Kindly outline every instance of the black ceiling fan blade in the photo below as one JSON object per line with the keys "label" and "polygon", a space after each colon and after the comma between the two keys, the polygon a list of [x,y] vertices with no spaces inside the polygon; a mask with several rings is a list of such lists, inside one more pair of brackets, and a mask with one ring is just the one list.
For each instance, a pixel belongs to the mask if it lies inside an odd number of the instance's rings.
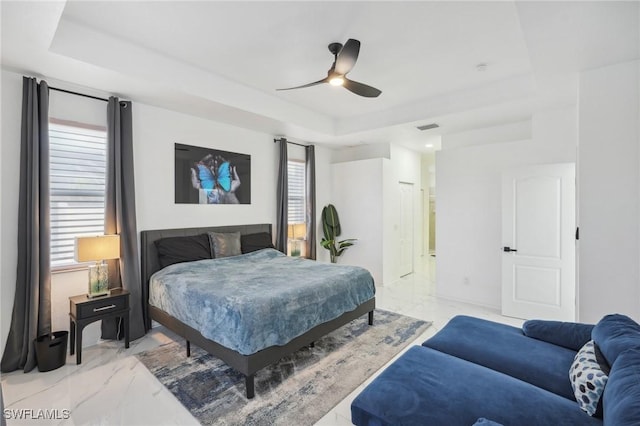
{"label": "black ceiling fan blade", "polygon": [[276,89],[277,91],[290,90],[304,88],[309,87],[328,82],[328,77],[325,77],[324,79],[314,82],[299,86],[293,87],[288,88]]}
{"label": "black ceiling fan blade", "polygon": [[368,85],[344,78],[344,82],[343,87],[352,92],[358,95],[365,97],[369,97],[371,98],[379,96],[382,92],[380,90]]}
{"label": "black ceiling fan blade", "polygon": [[360,46],[360,42],[355,39],[349,39],[338,53],[336,58],[335,65],[335,72],[339,74],[344,75],[351,71],[357,60],[359,54]]}

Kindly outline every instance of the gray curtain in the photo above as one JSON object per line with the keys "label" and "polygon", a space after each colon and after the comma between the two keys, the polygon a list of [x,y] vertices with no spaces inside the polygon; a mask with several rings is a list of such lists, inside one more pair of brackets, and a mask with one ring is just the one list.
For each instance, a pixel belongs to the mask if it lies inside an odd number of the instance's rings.
{"label": "gray curtain", "polygon": [[41,335],[46,335],[51,332],[50,259],[49,181],[48,84],[42,80],[39,85],[35,78],[23,77],[23,93],[21,143],[17,255],[17,276],[11,324],[0,367],[2,373],[22,369],[27,373],[37,365],[34,340]]}
{"label": "gray curtain", "polygon": [[[134,340],[143,336],[146,331],[143,305],[146,298],[141,284],[138,251],[138,241],[136,221],[134,173],[131,102],[120,101],[115,97],[110,97],[108,102],[107,121],[108,125],[107,132],[108,142],[105,213],[105,234],[120,234],[120,258],[109,262],[110,280],[110,288],[122,287],[130,292],[130,339]],[[102,321],[102,339],[118,339],[123,337],[122,323],[114,319]]]}
{"label": "gray curtain", "polygon": [[284,138],[277,140],[279,147],[279,169],[277,187],[277,208],[276,241],[275,248],[283,253],[287,254],[288,232],[288,163],[287,140]]}
{"label": "gray curtain", "polygon": [[[2,393],[2,388],[0,384],[0,413],[4,413],[4,405]],[[4,415],[0,415],[0,426],[6,426],[6,420]]]}
{"label": "gray curtain", "polygon": [[316,195],[315,162],[315,149],[314,145],[309,145],[305,147],[305,160],[306,186],[305,190],[306,194],[306,204],[305,208],[306,212],[307,234],[306,237],[306,255],[308,259],[316,260],[316,235],[317,231],[316,226]]}

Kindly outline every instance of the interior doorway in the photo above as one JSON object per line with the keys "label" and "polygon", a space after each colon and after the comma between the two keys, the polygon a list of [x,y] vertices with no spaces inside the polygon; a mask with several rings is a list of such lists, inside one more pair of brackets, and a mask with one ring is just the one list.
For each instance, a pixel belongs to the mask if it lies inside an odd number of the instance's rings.
{"label": "interior doorway", "polygon": [[399,182],[400,202],[400,224],[399,234],[400,249],[399,251],[400,277],[413,273],[414,269],[414,206],[413,183]]}
{"label": "interior doorway", "polygon": [[502,315],[526,319],[534,318],[564,321],[575,321],[576,306],[575,257],[575,163],[529,166],[503,172],[502,181]]}
{"label": "interior doorway", "polygon": [[422,184],[424,192],[423,199],[426,208],[423,214],[423,220],[425,225],[424,240],[425,254],[430,257],[435,257],[436,251],[436,171],[435,152],[431,152],[423,155],[422,160]]}
{"label": "interior doorway", "polygon": [[436,251],[436,206],[435,193],[429,193],[429,201],[428,220],[429,226],[428,251],[428,255],[435,257]]}
{"label": "interior doorway", "polygon": [[420,238],[421,247],[420,254],[417,265],[414,265],[414,272],[428,277],[430,281],[435,285],[435,276],[436,234],[436,175],[435,152],[431,151],[423,154],[421,158],[421,189],[422,205],[421,220],[422,226]]}

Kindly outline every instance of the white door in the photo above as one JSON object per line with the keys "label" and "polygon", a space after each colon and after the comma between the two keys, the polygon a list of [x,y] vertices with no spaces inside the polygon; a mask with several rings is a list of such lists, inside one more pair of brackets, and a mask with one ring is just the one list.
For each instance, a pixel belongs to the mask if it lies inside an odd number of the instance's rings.
{"label": "white door", "polygon": [[536,318],[569,321],[575,321],[576,300],[575,270],[575,163],[525,167],[503,173],[502,180],[502,315],[528,319]]}
{"label": "white door", "polygon": [[400,239],[400,276],[404,276],[413,273],[413,231],[413,218],[414,214],[413,209],[413,184],[400,182]]}

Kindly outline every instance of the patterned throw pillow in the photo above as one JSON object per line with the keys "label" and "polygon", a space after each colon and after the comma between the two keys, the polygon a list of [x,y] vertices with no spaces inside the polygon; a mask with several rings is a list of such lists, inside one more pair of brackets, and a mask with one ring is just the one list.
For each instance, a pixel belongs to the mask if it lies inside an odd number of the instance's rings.
{"label": "patterned throw pillow", "polygon": [[606,365],[601,365],[602,359],[598,362],[597,349],[593,340],[589,340],[578,352],[570,369],[569,376],[575,397],[581,409],[591,416],[602,417],[602,405],[601,398],[608,379],[608,369]]}

